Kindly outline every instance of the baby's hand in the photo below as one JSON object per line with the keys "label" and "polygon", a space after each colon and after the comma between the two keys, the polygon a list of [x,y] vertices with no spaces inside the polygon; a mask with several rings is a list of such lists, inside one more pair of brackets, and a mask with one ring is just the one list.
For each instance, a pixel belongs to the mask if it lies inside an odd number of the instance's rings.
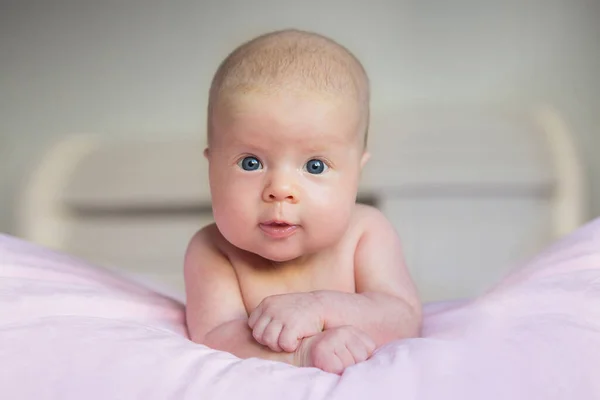
{"label": "baby's hand", "polygon": [[305,367],[315,367],[327,372],[341,374],[345,368],[366,360],[371,356],[376,347],[375,343],[366,333],[352,326],[344,326],[330,329],[329,329],[315,336],[304,339],[295,354],[295,365]]}
{"label": "baby's hand", "polygon": [[264,299],[249,316],[248,324],[256,341],[261,344],[267,346],[272,350],[278,352],[282,351],[294,352],[303,338],[322,332],[324,323],[321,314],[319,302],[312,293],[291,293],[271,296]]}

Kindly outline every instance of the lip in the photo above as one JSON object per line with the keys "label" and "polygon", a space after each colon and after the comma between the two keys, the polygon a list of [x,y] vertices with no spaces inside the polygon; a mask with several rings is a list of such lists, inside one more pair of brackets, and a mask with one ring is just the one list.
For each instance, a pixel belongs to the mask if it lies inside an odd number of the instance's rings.
{"label": "lip", "polygon": [[292,236],[300,226],[283,221],[271,220],[273,221],[267,221],[259,224],[259,228],[269,237],[276,239],[283,239]]}

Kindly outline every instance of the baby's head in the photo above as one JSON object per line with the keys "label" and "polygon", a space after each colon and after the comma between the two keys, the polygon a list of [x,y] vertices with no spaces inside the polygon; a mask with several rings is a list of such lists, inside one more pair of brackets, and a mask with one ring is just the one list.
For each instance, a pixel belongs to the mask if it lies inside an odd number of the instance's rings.
{"label": "baby's head", "polygon": [[350,51],[332,40],[319,34],[296,30],[285,30],[265,34],[243,44],[234,50],[220,65],[213,79],[209,95],[208,118],[208,140],[210,144],[214,131],[213,121],[216,113],[220,108],[235,107],[237,101],[253,95],[272,95],[283,94],[314,97],[339,101],[343,100],[356,106],[352,118],[360,117],[357,131],[366,146],[369,117],[369,107],[370,89],[367,75],[362,65]]}
{"label": "baby's head", "polygon": [[223,235],[235,246],[275,261],[285,261],[312,254],[337,243],[347,229],[356,198],[360,172],[367,159],[366,144],[369,116],[369,86],[367,76],[360,62],[344,47],[318,34],[294,30],[285,30],[263,35],[240,46],[223,61],[214,77],[209,96],[208,119],[208,146],[206,153],[209,163],[213,208],[216,223]]}

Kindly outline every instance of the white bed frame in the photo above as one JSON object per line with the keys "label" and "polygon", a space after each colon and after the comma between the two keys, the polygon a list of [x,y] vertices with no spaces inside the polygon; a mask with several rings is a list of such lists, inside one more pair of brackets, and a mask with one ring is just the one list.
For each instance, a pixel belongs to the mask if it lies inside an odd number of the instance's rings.
{"label": "white bed frame", "polygon": [[[374,202],[392,221],[403,239],[407,259],[424,301],[443,300],[476,295],[498,279],[509,268],[550,242],[580,226],[587,218],[585,177],[571,134],[556,112],[544,108],[531,113],[476,109],[447,110],[431,107],[372,116],[369,146],[372,156],[364,173],[360,194],[361,199]],[[182,296],[182,258],[189,238],[201,226],[212,221],[205,160],[202,156],[204,139],[160,141],[140,140],[105,140],[93,135],[77,135],[63,139],[49,149],[25,185],[18,213],[18,234],[31,241],[76,255],[135,276]]]}

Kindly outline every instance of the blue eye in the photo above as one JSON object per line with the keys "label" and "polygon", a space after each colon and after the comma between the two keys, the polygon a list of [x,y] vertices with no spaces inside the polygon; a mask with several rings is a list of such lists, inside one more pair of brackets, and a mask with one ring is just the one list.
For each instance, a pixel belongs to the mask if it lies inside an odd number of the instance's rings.
{"label": "blue eye", "polygon": [[308,161],[305,165],[305,170],[310,173],[313,174],[322,174],[327,168],[326,164],[322,161],[317,159],[313,159]]}
{"label": "blue eye", "polygon": [[260,162],[257,158],[252,156],[248,156],[239,161],[238,164],[243,170],[248,171],[254,171],[259,169],[263,167],[262,166]]}

